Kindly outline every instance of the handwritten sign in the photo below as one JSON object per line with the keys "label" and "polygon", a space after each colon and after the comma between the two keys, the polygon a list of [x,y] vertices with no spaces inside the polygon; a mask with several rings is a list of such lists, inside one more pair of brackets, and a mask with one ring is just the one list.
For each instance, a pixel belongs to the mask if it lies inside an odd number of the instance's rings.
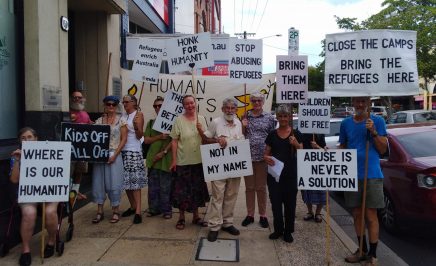
{"label": "handwritten sign", "polygon": [[107,162],[109,157],[110,125],[94,125],[84,124],[66,123],[62,123],[61,128],[62,133],[61,140],[71,142],[71,161]]}
{"label": "handwritten sign", "polygon": [[276,94],[276,98],[278,103],[302,103],[306,102],[308,89],[308,73],[307,56],[286,56],[278,55],[276,61],[277,65],[276,72],[277,87]]}
{"label": "handwritten sign", "polygon": [[217,144],[202,145],[200,146],[204,176],[205,176],[205,181],[210,181],[226,179],[228,178],[245,176],[253,174],[250,149],[248,140],[238,140],[229,142],[226,148],[222,148]]}
{"label": "handwritten sign", "polygon": [[331,98],[326,96],[324,92],[309,92],[307,102],[299,104],[298,113],[298,128],[301,133],[317,133],[326,134],[330,133],[330,114]]}
{"label": "handwritten sign", "polygon": [[20,176],[18,194],[18,203],[43,202],[64,202],[68,200],[70,177],[70,167],[71,143],[67,142],[30,141],[29,141],[25,141],[22,145]]}
{"label": "handwritten sign", "polygon": [[326,35],[325,52],[326,52],[325,69],[325,90],[328,96],[388,96],[411,95],[418,94],[418,77],[416,57],[416,31],[386,30],[367,30],[362,31],[332,34]]}
{"label": "handwritten sign", "polygon": [[357,155],[356,150],[349,149],[339,150],[330,150],[326,151],[318,149],[299,149],[297,152],[298,189],[309,190],[349,191],[358,191],[357,166]]}
{"label": "handwritten sign", "polygon": [[173,91],[168,91],[165,95],[164,101],[160,109],[155,122],[153,125],[153,129],[166,134],[170,133],[176,117],[177,117],[184,111],[183,104],[183,95]]}
{"label": "handwritten sign", "polygon": [[131,79],[133,80],[145,82],[156,83],[158,79],[161,65],[163,50],[166,43],[162,40],[155,40],[147,38],[140,38],[136,44],[136,55],[132,69],[131,75]]}
{"label": "handwritten sign", "polygon": [[166,40],[167,59],[170,73],[175,73],[193,69],[194,68],[202,68],[212,66],[214,65],[212,54],[212,49],[210,33],[204,33],[197,34],[185,36]]}
{"label": "handwritten sign", "polygon": [[229,44],[230,61],[229,68],[229,78],[234,81],[240,83],[255,83],[259,82],[262,78],[262,40],[252,40],[231,38]]}

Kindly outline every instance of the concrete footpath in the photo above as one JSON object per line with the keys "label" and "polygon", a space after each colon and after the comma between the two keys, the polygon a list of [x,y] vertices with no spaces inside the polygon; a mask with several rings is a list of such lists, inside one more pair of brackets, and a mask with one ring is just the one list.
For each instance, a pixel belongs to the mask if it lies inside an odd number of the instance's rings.
{"label": "concrete footpath", "polygon": [[[149,217],[143,216],[143,223],[136,225],[132,224],[132,217],[122,218],[117,224],[110,224],[109,220],[112,214],[107,201],[105,207],[105,219],[98,224],[90,223],[96,213],[96,205],[90,203],[75,212],[75,229],[73,239],[65,244],[65,251],[61,257],[56,256],[44,260],[44,265],[218,265],[234,265],[234,262],[197,261],[196,255],[199,242],[202,237],[206,237],[209,229],[191,224],[192,214],[186,214],[186,228],[178,231],[175,227],[178,216],[177,210],[174,208],[173,219],[165,220],[161,216]],[[258,222],[259,217],[255,217],[255,223],[244,228],[240,225],[246,214],[244,181],[242,180],[235,211],[235,225],[241,232],[240,236],[236,237],[220,230],[218,238],[229,239],[239,239],[239,265],[326,265],[326,216],[322,223],[306,222],[302,219],[307,210],[298,193],[294,239],[293,243],[288,244],[281,239],[273,241],[267,238],[272,231],[272,216],[270,204],[268,207],[268,214],[271,227],[266,229],[260,227]],[[344,257],[357,248],[356,244],[341,228],[334,220],[330,218],[330,265],[351,265],[344,262]],[[21,249],[20,245],[10,251],[6,257],[0,259],[0,265],[17,265]],[[41,265],[41,260],[39,256],[40,244],[40,233],[32,238],[32,265]],[[383,255],[379,253],[379,265],[407,265],[389,249],[389,260],[385,260]],[[143,210],[147,208],[147,190],[143,189]],[[63,220],[61,237],[65,239],[65,233],[67,226],[67,219]],[[128,207],[128,201],[124,194],[121,206],[122,211]],[[207,208],[201,208],[201,214],[206,213]]]}

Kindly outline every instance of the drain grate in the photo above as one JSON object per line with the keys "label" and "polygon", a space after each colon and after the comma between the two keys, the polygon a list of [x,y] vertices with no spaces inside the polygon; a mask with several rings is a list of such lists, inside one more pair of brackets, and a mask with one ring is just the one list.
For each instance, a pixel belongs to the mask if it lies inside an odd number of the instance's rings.
{"label": "drain grate", "polygon": [[211,261],[234,262],[239,262],[239,239],[218,239],[214,242],[209,242],[206,238],[202,237],[200,240],[196,256],[196,260],[203,261]]}

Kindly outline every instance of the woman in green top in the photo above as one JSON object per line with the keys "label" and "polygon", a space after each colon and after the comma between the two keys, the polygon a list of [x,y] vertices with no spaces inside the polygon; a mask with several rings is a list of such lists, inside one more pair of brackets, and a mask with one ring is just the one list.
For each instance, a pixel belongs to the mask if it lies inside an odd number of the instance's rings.
{"label": "woman in green top", "polygon": [[[148,169],[148,203],[149,207],[147,215],[149,217],[162,214],[165,219],[170,219],[172,216],[172,208],[170,203],[171,181],[171,173],[169,169],[172,158],[170,150],[171,150],[171,140],[168,136],[168,134],[161,133],[152,129],[155,120],[150,120],[147,124],[144,136],[144,142],[151,145],[146,156],[146,165]],[[154,100],[153,107],[157,115],[158,114],[164,99],[159,96]]]}
{"label": "woman in green top", "polygon": [[174,207],[179,209],[179,219],[176,225],[176,229],[183,230],[185,227],[185,220],[184,211],[193,212],[193,219],[191,223],[201,225],[203,224],[198,212],[198,207],[204,207],[206,202],[209,201],[209,196],[204,178],[201,160],[200,148],[201,142],[201,138],[200,133],[207,128],[206,122],[204,117],[197,114],[197,105],[194,97],[190,95],[186,95],[183,99],[184,114],[177,117],[171,131],[170,136],[172,139],[172,160],[170,168],[171,171],[176,171],[177,176],[174,180],[174,184],[172,194],[172,202]]}

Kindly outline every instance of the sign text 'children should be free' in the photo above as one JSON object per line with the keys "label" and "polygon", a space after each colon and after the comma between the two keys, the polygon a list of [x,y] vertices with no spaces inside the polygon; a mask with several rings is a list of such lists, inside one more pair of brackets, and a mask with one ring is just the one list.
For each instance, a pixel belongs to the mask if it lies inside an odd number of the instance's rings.
{"label": "sign text 'children should be free'", "polygon": [[330,114],[331,98],[326,96],[324,92],[308,92],[307,102],[299,104],[298,113],[298,129],[301,133],[305,133],[326,134],[330,133]]}

